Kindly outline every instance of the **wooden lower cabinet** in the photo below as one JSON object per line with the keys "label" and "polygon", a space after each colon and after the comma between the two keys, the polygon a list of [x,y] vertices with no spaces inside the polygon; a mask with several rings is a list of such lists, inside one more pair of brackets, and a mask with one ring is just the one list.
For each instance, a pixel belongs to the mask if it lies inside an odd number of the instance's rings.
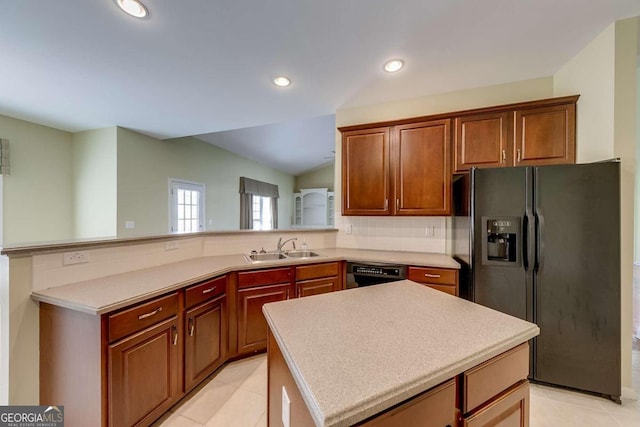
{"label": "wooden lower cabinet", "polygon": [[137,426],[147,425],[168,410],[176,401],[180,394],[179,382],[180,370],[178,363],[178,320],[175,316],[110,345],[108,350],[109,420],[109,426]]}
{"label": "wooden lower cabinet", "polygon": [[410,266],[408,269],[408,279],[432,288],[455,296],[459,296],[459,274],[458,270],[452,269],[430,268],[424,267],[416,267]]}
{"label": "wooden lower cabinet", "polygon": [[190,309],[185,312],[185,330],[184,385],[185,391],[188,391],[209,375],[225,361],[228,349],[228,332],[226,308],[226,295],[224,294],[216,298]]}
{"label": "wooden lower cabinet", "polygon": [[341,266],[339,262],[315,264],[295,267],[295,297],[302,297],[332,292],[342,289]]}
{"label": "wooden lower cabinet", "polygon": [[238,290],[237,322],[238,338],[238,354],[262,351],[266,349],[267,345],[267,336],[268,326],[262,311],[262,306],[267,303],[286,300],[290,298],[291,287],[290,283],[286,283],[241,289]]}
{"label": "wooden lower cabinet", "polygon": [[529,427],[530,390],[528,381],[523,380],[469,416],[464,418],[462,425],[464,427],[480,427],[489,426],[512,427]]}
{"label": "wooden lower cabinet", "polygon": [[339,289],[339,281],[337,277],[329,278],[311,280],[299,282],[296,283],[296,297],[302,297],[327,293],[335,291]]}

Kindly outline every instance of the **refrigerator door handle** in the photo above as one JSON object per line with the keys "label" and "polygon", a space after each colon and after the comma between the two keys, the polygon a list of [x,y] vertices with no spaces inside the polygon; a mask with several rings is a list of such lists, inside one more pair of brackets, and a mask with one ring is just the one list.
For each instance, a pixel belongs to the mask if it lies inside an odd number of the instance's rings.
{"label": "refrigerator door handle", "polygon": [[530,263],[529,262],[529,258],[528,254],[529,254],[528,248],[529,242],[529,217],[527,213],[524,214],[522,221],[522,263],[525,271],[528,271]]}
{"label": "refrigerator door handle", "polygon": [[542,271],[544,266],[544,216],[541,210],[538,209],[535,216],[536,224],[536,239],[537,243],[536,248],[536,262],[535,271],[538,272]]}

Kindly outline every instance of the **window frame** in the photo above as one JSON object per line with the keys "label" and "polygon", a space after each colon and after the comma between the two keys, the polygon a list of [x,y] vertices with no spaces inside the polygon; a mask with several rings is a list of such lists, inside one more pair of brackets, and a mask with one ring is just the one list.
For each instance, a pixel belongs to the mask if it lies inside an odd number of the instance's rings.
{"label": "window frame", "polygon": [[[203,183],[195,182],[181,179],[169,178],[168,183],[168,202],[169,214],[168,229],[170,234],[184,234],[202,231],[206,230],[205,221],[206,191],[206,185]],[[199,198],[198,211],[199,219],[198,230],[185,232],[174,231],[174,227],[177,231],[177,213],[178,209],[177,196],[177,190],[180,189],[199,192]]]}

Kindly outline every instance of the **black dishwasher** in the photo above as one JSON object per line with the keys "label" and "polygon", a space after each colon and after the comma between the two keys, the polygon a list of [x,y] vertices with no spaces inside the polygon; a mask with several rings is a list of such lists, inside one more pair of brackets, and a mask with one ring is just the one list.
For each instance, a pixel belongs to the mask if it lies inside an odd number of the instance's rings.
{"label": "black dishwasher", "polygon": [[367,286],[396,281],[402,280],[406,279],[406,266],[393,264],[366,262],[368,263],[347,262],[347,274],[346,287],[347,289]]}

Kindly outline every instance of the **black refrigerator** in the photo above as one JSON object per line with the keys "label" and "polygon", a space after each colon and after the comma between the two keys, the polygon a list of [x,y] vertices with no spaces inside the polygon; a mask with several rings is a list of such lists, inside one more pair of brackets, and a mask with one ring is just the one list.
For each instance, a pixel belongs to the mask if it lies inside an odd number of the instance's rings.
{"label": "black refrigerator", "polygon": [[461,294],[472,301],[537,324],[541,332],[531,343],[530,379],[537,382],[567,387],[603,395],[619,402],[621,393],[620,212],[620,163],[615,160],[589,164],[483,169],[472,169],[470,174],[454,182],[453,252],[456,259],[461,262]]}

